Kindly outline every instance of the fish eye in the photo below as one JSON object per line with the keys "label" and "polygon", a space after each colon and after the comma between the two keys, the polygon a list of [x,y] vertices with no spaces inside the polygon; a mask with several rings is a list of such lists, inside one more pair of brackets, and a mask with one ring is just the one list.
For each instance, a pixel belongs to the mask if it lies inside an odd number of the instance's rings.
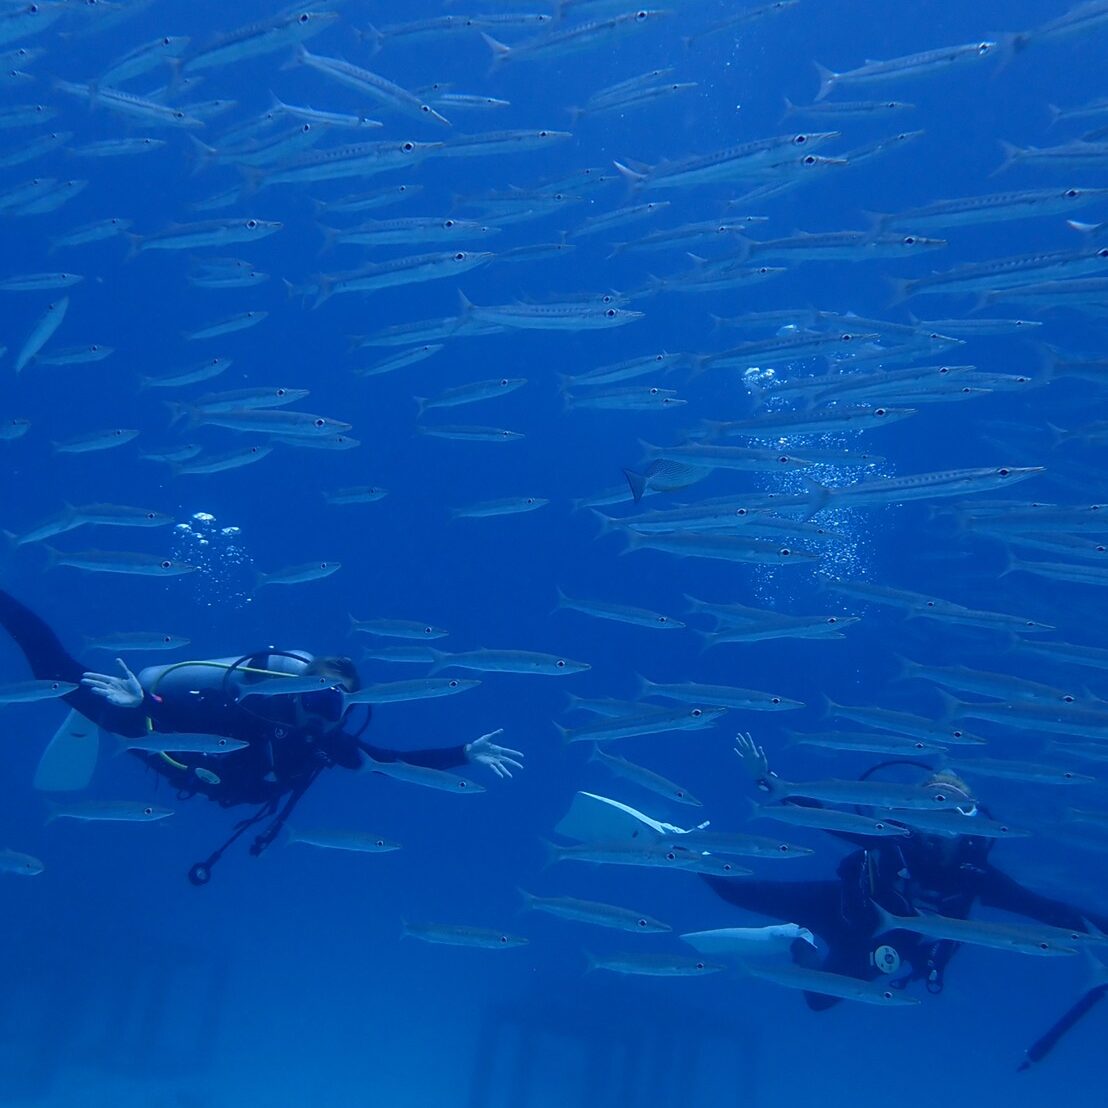
{"label": "fish eye", "polygon": [[227,745],[227,740],[225,737],[221,737],[218,741],[217,746],[223,747]]}
{"label": "fish eye", "polygon": [[914,245],[917,241],[914,236],[905,236],[902,241],[904,245]]}
{"label": "fish eye", "polygon": [[777,458],[778,462],[782,464],[786,464],[792,459],[787,455],[782,455]]}
{"label": "fish eye", "polygon": [[761,275],[768,275],[771,271],[770,267],[759,267],[758,272]]}
{"label": "fish eye", "polygon": [[781,698],[776,696],[771,698],[771,703],[776,704],[781,704]]}
{"label": "fish eye", "polygon": [[448,219],[443,222],[443,227],[447,229],[453,228],[456,224],[454,220]]}
{"label": "fish eye", "polygon": [[312,16],[308,13],[301,13],[298,18],[298,22],[302,25],[308,23]]}
{"label": "fish eye", "polygon": [[462,251],[454,255],[454,260],[459,261],[465,260],[466,255]]}
{"label": "fish eye", "polygon": [[1072,188],[1065,190],[1063,195],[1067,198],[1077,198],[1080,194],[1080,190]]}
{"label": "fish eye", "polygon": [[964,734],[962,730],[958,729],[951,732],[952,736],[956,738],[962,738]]}
{"label": "fish eye", "polygon": [[838,618],[833,616],[827,618],[826,622],[830,625],[838,623]]}
{"label": "fish eye", "polygon": [[414,151],[415,147],[414,143],[410,142],[405,142],[401,148],[403,152],[410,152]]}
{"label": "fish eye", "polygon": [[612,319],[616,317],[618,313],[616,309],[609,308],[605,313],[606,318]]}
{"label": "fish eye", "polygon": [[541,130],[543,131],[538,132],[538,137],[542,138],[549,137],[549,132],[545,130]]}
{"label": "fish eye", "polygon": [[1044,951],[1049,950],[1049,943],[1043,941],[1038,944],[1039,949]]}
{"label": "fish eye", "polygon": [[803,134],[797,134],[792,141],[794,145],[803,145],[807,143],[808,139],[807,135]]}
{"label": "fish eye", "polygon": [[1002,468],[997,471],[999,477],[1006,477],[1010,475],[1010,469]]}
{"label": "fish eye", "polygon": [[706,963],[698,961],[695,965],[695,968],[699,970],[706,968]]}
{"label": "fish eye", "polygon": [[791,556],[791,550],[786,547],[785,548],[781,548],[778,552],[779,555],[783,557],[787,557]]}
{"label": "fish eye", "polygon": [[657,387],[651,387],[648,391],[651,396],[657,395],[659,391]]}
{"label": "fish eye", "polygon": [[162,643],[168,643],[172,641],[171,637],[167,635],[162,635]]}
{"label": "fish eye", "polygon": [[648,922],[644,919],[639,919],[637,922],[637,926],[642,927],[646,927]]}
{"label": "fish eye", "polygon": [[173,563],[169,560],[163,560],[159,563],[161,569],[166,570],[172,568]]}
{"label": "fish eye", "polygon": [[464,789],[467,787],[467,783],[463,780],[462,780],[458,782],[459,788]]}
{"label": "fish eye", "polygon": [[1102,258],[1108,258],[1108,248],[1098,250],[1097,257]]}
{"label": "fish eye", "polygon": [[893,995],[890,990],[885,990],[882,995],[884,999],[888,1000],[892,999]]}
{"label": "fish eye", "polygon": [[884,417],[887,413],[887,409],[883,408],[878,408],[874,410],[874,415],[880,417]]}
{"label": "fish eye", "polygon": [[802,160],[802,164],[807,165],[813,165],[817,163],[817,158],[812,155],[806,155]]}
{"label": "fish eye", "polygon": [[313,420],[313,425],[317,428],[323,428],[326,424],[326,420],[320,417]]}
{"label": "fish eye", "polygon": [[735,515],[740,517],[744,517],[748,514],[748,510],[744,508],[739,508],[735,510]]}
{"label": "fish eye", "polygon": [[256,220],[251,219],[246,222],[246,228],[252,230],[257,228],[258,224]]}
{"label": "fish eye", "polygon": [[875,830],[883,830],[887,828],[887,824],[883,822],[879,821],[874,824]]}
{"label": "fish eye", "polygon": [[449,687],[454,688],[458,687],[459,683],[457,679],[451,679],[449,683]]}
{"label": "fish eye", "polygon": [[163,46],[167,46],[171,45],[171,39],[168,37],[164,37],[161,41]]}
{"label": "fish eye", "polygon": [[646,10],[641,10],[636,13],[635,17],[636,21],[640,21],[644,20],[648,18],[649,14]]}
{"label": "fish eye", "polygon": [[935,606],[935,602],[933,601],[927,601],[926,606],[929,608],[934,608]]}
{"label": "fish eye", "polygon": [[664,616],[665,615],[661,615],[657,617],[657,622],[663,624],[668,622],[668,617]]}
{"label": "fish eye", "polygon": [[319,568],[322,569],[326,569],[329,567],[329,563],[325,562],[321,562]]}
{"label": "fish eye", "polygon": [[377,839],[374,844],[378,847],[382,847],[386,844],[383,839]]}
{"label": "fish eye", "polygon": [[143,809],[143,814],[149,816],[153,814],[153,807],[148,806]]}
{"label": "fish eye", "polygon": [[1064,771],[1063,775],[1065,779],[1070,780],[1074,777],[1071,771]]}
{"label": "fish eye", "polygon": [[566,664],[565,660],[559,659],[556,663],[556,668],[565,668]]}
{"label": "fish eye", "polygon": [[509,383],[507,379],[501,379],[499,383],[501,387],[505,386]]}
{"label": "fish eye", "polygon": [[429,106],[425,104],[420,104],[420,111],[428,114],[431,110]]}
{"label": "fish eye", "polygon": [[976,49],[979,56],[986,54],[991,50],[991,44],[987,42],[981,42]]}
{"label": "fish eye", "polygon": [[701,708],[693,708],[690,713],[693,718],[697,718],[701,717],[703,713]]}
{"label": "fish eye", "polygon": [[790,849],[789,844],[780,844],[778,848],[781,853],[788,853]]}

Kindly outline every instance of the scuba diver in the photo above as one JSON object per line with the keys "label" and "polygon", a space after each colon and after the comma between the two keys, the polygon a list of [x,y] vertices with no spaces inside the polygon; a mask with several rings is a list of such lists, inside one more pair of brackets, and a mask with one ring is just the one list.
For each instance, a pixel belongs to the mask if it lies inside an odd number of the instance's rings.
{"label": "scuba diver", "polygon": [[372,746],[361,738],[372,714],[367,704],[357,727],[350,724],[358,705],[348,706],[344,696],[361,688],[357,672],[349,657],[316,657],[303,651],[264,650],[243,656],[151,666],[136,675],[119,658],[120,676],[90,672],[69,655],[51,629],[38,616],[8,594],[0,590],[0,623],[21,649],[36,679],[75,683],[79,687],[61,698],[86,719],[124,739],[138,740],[165,733],[218,736],[237,741],[231,750],[216,753],[178,752],[170,744],[155,750],[130,751],[176,788],[179,799],[201,794],[225,807],[247,804],[260,806],[254,815],[238,822],[228,841],[188,872],[193,885],[207,884],[211,868],[234,841],[255,825],[270,817],[270,825],[256,837],[249,851],[257,856],[272,842],[302,796],[322,771],[335,765],[350,769],[372,768],[374,762],[398,762],[441,770],[469,763],[484,765],[503,778],[522,766],[523,753],[493,743],[497,730],[462,746],[401,752]]}
{"label": "scuba diver", "polygon": [[[705,878],[717,894],[736,906],[808,928],[827,945],[825,958],[808,942],[794,942],[792,959],[802,966],[870,981],[885,977],[898,989],[921,979],[931,994],[942,992],[946,967],[960,944],[901,930],[883,931],[877,906],[894,916],[911,916],[921,912],[966,920],[976,903],[1014,913],[1046,925],[1090,933],[1089,921],[1101,931],[1108,931],[1108,919],[1040,895],[1022,886],[988,861],[993,839],[973,835],[973,816],[989,817],[976,803],[968,786],[952,773],[933,773],[926,784],[942,786],[956,801],[964,793],[966,803],[952,810],[966,817],[966,835],[936,836],[913,831],[902,837],[867,836],[837,831],[828,832],[862,847],[841,860],[834,881],[735,881],[710,875]],[[772,794],[775,775],[770,771],[765,753],[749,736],[739,736],[736,751],[757,789]],[[818,1012],[837,1004],[839,998],[806,992],[807,1005]],[[797,804],[819,808],[816,801],[796,799]],[[893,763],[885,762],[863,775]]]}

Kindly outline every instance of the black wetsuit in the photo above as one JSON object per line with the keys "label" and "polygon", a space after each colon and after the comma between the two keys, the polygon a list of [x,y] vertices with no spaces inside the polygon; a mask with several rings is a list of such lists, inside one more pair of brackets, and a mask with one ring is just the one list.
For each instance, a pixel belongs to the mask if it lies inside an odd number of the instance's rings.
{"label": "black wetsuit", "polygon": [[[884,975],[871,958],[877,945],[888,944],[899,954],[901,969],[890,978],[900,986],[922,979],[932,993],[942,991],[944,969],[960,944],[937,941],[904,930],[878,934],[879,920],[874,903],[894,915],[912,915],[918,909],[965,920],[975,903],[1002,909],[1051,926],[1086,931],[1084,920],[1091,919],[1100,929],[1108,929],[1108,920],[1028,890],[987,861],[992,841],[977,837],[941,838],[913,833],[906,838],[840,836],[863,846],[840,861],[837,880],[788,882],[732,880],[710,876],[705,879],[721,897],[742,908],[806,927],[826,943],[829,952],[818,969],[871,981]],[[835,997],[805,993],[809,1007],[820,1011],[839,1002]],[[818,960],[807,943],[793,948],[810,969]]]}
{"label": "black wetsuit", "polygon": [[[301,794],[320,769],[335,765],[356,769],[363,765],[365,755],[380,762],[399,760],[433,768],[448,768],[466,763],[463,747],[400,751],[372,747],[337,724],[329,729],[312,729],[296,722],[295,696],[266,697],[257,711],[241,703],[235,688],[217,684],[202,695],[181,695],[179,690],[164,696],[145,688],[143,704],[132,708],[116,706],[79,683],[86,667],[70,656],[50,628],[38,616],[8,594],[0,591],[0,623],[22,650],[35,678],[78,683],[79,687],[61,699],[103,729],[126,738],[140,738],[151,732],[193,732],[221,735],[247,742],[248,747],[216,755],[165,755],[133,752],[185,794],[202,793],[226,806],[241,804],[272,804],[286,793]],[[214,781],[196,773],[197,766],[219,779]]]}

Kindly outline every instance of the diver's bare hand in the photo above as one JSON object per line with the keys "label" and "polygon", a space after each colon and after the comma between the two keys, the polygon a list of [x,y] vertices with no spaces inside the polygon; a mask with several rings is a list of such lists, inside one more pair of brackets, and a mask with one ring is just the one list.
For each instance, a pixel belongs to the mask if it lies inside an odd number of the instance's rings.
{"label": "diver's bare hand", "polygon": [[739,733],[736,737],[735,753],[739,758],[750,777],[756,782],[763,780],[770,776],[767,757],[763,749],[754,742],[751,733]]}
{"label": "diver's bare hand", "polygon": [[93,693],[106,699],[113,705],[130,708],[139,706],[143,702],[144,692],[138,679],[122,660],[117,658],[117,662],[123,672],[124,677],[87,672],[82,675],[81,684],[89,688]]}
{"label": "diver's bare hand", "polygon": [[520,769],[524,768],[521,760],[525,754],[516,750],[503,747],[491,742],[492,738],[504,732],[502,728],[484,735],[465,746],[464,751],[469,762],[485,766],[491,769],[501,778],[513,776],[509,767]]}

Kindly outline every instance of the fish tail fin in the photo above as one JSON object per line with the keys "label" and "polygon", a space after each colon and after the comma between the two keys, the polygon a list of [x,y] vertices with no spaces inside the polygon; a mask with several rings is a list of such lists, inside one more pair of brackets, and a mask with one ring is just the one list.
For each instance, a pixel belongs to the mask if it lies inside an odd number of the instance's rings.
{"label": "fish tail fin", "polygon": [[920,665],[900,654],[894,653],[893,658],[896,663],[898,668],[895,677],[896,680],[902,680],[911,679],[918,676]]}
{"label": "fish tail fin", "polygon": [[958,717],[964,703],[945,690],[936,688],[935,690],[943,706],[942,722],[947,723],[955,721]]}
{"label": "fish tail fin", "polygon": [[790,118],[798,113],[798,109],[788,96],[784,96],[784,109],[782,119],[786,119]]}
{"label": "fish tail fin", "polygon": [[892,289],[892,298],[889,302],[889,307],[894,307],[899,305],[912,295],[914,283],[913,280],[906,278],[889,276],[887,279]]}
{"label": "fish tail fin", "polygon": [[203,142],[190,133],[189,137],[193,155],[191,172],[194,176],[210,168],[217,163],[219,156],[218,149]]}
{"label": "fish tail fin", "polygon": [[640,549],[644,546],[644,536],[638,532],[629,527],[623,528],[627,544],[620,554],[622,556],[633,551]]}
{"label": "fish tail fin", "polygon": [[989,176],[996,176],[1008,169],[1022,158],[1026,152],[1025,149],[1003,139],[998,141],[1005,156],[1003,161]]}
{"label": "fish tail fin", "polygon": [[48,811],[45,824],[49,825],[61,816],[59,806],[55,801],[47,800],[46,802]]}
{"label": "fish tail fin", "polygon": [[517,886],[516,891],[523,901],[524,910],[529,910],[533,908],[535,903],[538,898],[534,895],[521,887]]}
{"label": "fish tail fin", "polygon": [[191,419],[191,410],[187,404],[177,401],[167,400],[163,402],[170,413],[170,428],[172,428],[183,419],[190,418],[190,426],[194,425]]}
{"label": "fish tail fin", "polygon": [[875,900],[870,901],[877,914],[878,918],[878,929],[875,934],[882,934],[896,929],[896,925],[890,913]]}
{"label": "fish tail fin", "polygon": [[587,114],[587,109],[575,106],[571,106],[566,109],[570,117],[572,125],[576,125],[583,116]]}
{"label": "fish tail fin", "polygon": [[317,286],[317,296],[312,306],[315,310],[331,297],[335,281],[332,276],[324,274],[318,274],[314,280]]}
{"label": "fish tail fin", "polygon": [[597,956],[591,952],[587,951],[583,951],[586,962],[585,972],[588,973],[597,969],[599,965]]}
{"label": "fish tail fin", "polygon": [[46,543],[42,543],[41,547],[47,558],[46,569],[53,569],[59,565],[62,556],[60,551]]}
{"label": "fish tail fin", "polygon": [[436,649],[432,647],[427,648],[432,657],[433,661],[428,673],[433,676],[449,666],[449,655],[445,652]]}
{"label": "fish tail fin", "polygon": [[296,68],[305,64],[309,54],[302,43],[298,44],[293,54],[279,67],[282,71]]}
{"label": "fish tail fin", "polygon": [[996,35],[998,63],[994,72],[994,77],[1006,69],[1013,59],[1030,45],[1032,41],[1032,35],[1028,32],[1009,32]]}
{"label": "fish tail fin", "polygon": [[1056,425],[1048,420],[1046,424],[1051,437],[1051,444],[1053,448],[1056,448],[1064,443],[1070,436],[1071,432]]}
{"label": "fish tail fin", "polygon": [[543,869],[547,868],[551,865],[561,860],[562,849],[560,847],[546,839],[540,837],[540,842],[544,850]]}
{"label": "fish tail fin", "polygon": [[513,52],[512,48],[494,38],[485,32],[481,32],[481,37],[492,52],[492,57],[489,72],[494,73],[511,57]]}
{"label": "fish tail fin", "polygon": [[820,79],[820,88],[814,100],[821,101],[834,89],[840,75],[829,69],[818,62],[814,62],[818,74]]}
{"label": "fish tail fin", "polygon": [[384,43],[386,36],[377,28],[372,23],[366,22],[364,29],[356,29],[355,34],[362,43],[369,43],[371,50],[371,57],[380,52]]}
{"label": "fish tail fin", "polygon": [[417,405],[417,418],[421,418],[425,413],[427,406],[430,402],[430,398],[415,396],[413,398]]}
{"label": "fish tail fin", "polygon": [[330,227],[317,222],[316,227],[323,236],[323,242],[316,256],[320,257],[330,252],[336,244],[341,233],[338,229]]}
{"label": "fish tail fin", "polygon": [[648,479],[646,475],[624,468],[623,472],[629,486],[633,499],[636,504],[640,502],[645,492]]}
{"label": "fish tail fin", "polygon": [[411,926],[407,920],[402,917],[400,920],[400,939],[411,937],[413,933]]}
{"label": "fish tail fin", "polygon": [[807,521],[827,506],[833,494],[834,490],[812,479],[802,475],[809,499],[809,506],[803,518]]}
{"label": "fish tail fin", "polygon": [[657,684],[641,674],[635,673],[638,689],[638,693],[640,697],[644,697],[652,695],[652,690]]}
{"label": "fish tail fin", "polygon": [[1051,118],[1049,126],[1053,128],[1057,123],[1064,113],[1063,110],[1053,103],[1047,105]]}
{"label": "fish tail fin", "polygon": [[648,174],[644,172],[634,169],[618,160],[614,160],[613,164],[619,173],[623,176],[626,181],[634,187],[640,187],[648,178]]}
{"label": "fish tail fin", "polygon": [[592,513],[600,522],[600,530],[597,536],[602,536],[610,534],[619,529],[621,525],[619,521],[594,508],[590,509]]}
{"label": "fish tail fin", "polygon": [[568,746],[572,741],[570,734],[570,729],[555,720],[554,725],[558,731],[563,744]]}
{"label": "fish tail fin", "polygon": [[141,252],[144,239],[142,235],[128,231],[125,233],[128,244],[128,250],[124,260],[131,261]]}

